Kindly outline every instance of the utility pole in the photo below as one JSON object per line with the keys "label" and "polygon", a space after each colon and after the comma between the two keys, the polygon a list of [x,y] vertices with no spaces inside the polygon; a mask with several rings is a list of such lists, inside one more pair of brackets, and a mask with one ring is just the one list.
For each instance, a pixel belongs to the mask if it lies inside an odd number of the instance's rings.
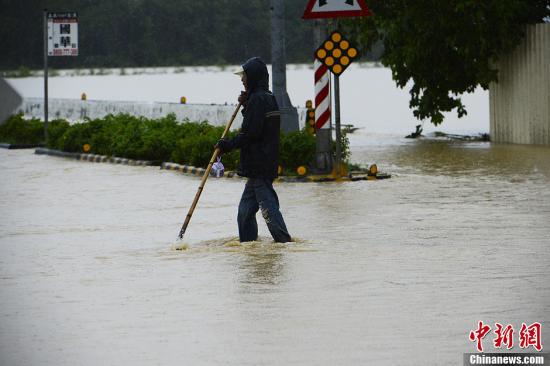
{"label": "utility pole", "polygon": [[273,92],[278,103],[281,114],[281,127],[283,131],[288,132],[299,130],[298,117],[297,110],[292,105],[286,89],[286,64],[284,14],[284,0],[271,0],[271,40],[272,78]]}

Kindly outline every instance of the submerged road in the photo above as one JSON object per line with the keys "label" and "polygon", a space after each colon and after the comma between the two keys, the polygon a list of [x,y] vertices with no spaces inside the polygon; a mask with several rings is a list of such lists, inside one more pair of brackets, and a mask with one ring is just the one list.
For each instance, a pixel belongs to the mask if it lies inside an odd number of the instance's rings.
{"label": "submerged road", "polygon": [[[522,323],[543,323],[543,342],[550,340],[550,152],[549,148],[432,141],[353,141],[353,161],[364,163],[376,161],[381,169],[392,173],[392,179],[375,182],[276,184],[283,214],[296,243],[281,245],[273,243],[259,214],[261,242],[240,244],[236,240],[236,209],[244,181],[210,178],[187,232],[188,251],[173,251],[179,229],[196,191],[200,179],[150,167],[135,167],[81,162],[33,154],[30,150],[16,151],[0,149],[0,365],[357,365],[461,365],[463,352],[476,352],[467,335],[479,322],[513,324],[517,334]],[[493,351],[492,336],[483,341],[487,352]]]}

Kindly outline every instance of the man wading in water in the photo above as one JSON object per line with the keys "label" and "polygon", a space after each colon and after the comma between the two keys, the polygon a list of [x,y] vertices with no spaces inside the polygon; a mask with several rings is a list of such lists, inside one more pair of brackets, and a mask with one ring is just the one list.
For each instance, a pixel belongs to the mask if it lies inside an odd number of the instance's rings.
{"label": "man wading in water", "polygon": [[240,149],[240,165],[238,174],[248,178],[238,209],[238,221],[239,237],[241,242],[253,241],[257,240],[258,232],[256,213],[260,209],[273,239],[277,242],[290,242],[291,238],[279,209],[279,201],[272,185],[273,180],[278,177],[278,162],[280,131],[280,113],[275,97],[269,90],[269,75],[265,64],[258,56],[247,60],[239,74],[246,90],[240,94],[239,100],[243,105],[243,121],[240,133],[234,139],[221,139],[216,146],[224,153],[228,152],[234,149]]}

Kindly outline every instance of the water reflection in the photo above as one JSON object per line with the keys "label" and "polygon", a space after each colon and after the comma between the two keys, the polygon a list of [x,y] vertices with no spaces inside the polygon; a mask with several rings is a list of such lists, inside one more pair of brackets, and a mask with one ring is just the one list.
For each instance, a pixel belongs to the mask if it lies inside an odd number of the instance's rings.
{"label": "water reflection", "polygon": [[192,244],[185,243],[171,246],[170,252],[163,254],[170,259],[173,259],[182,256],[192,256],[201,253],[233,253],[238,255],[238,278],[240,283],[247,284],[275,285],[280,283],[284,274],[284,257],[286,252],[293,251],[309,251],[300,241],[288,243],[276,243],[270,238],[260,236],[257,241],[241,243],[237,237],[231,237],[207,240]]}
{"label": "water reflection", "polygon": [[284,274],[284,257],[283,248],[277,247],[275,243],[267,243],[267,245],[276,247],[270,248],[263,243],[259,243],[257,249],[244,251],[241,262],[239,266],[240,282],[244,284],[269,285],[277,285],[283,280]]}

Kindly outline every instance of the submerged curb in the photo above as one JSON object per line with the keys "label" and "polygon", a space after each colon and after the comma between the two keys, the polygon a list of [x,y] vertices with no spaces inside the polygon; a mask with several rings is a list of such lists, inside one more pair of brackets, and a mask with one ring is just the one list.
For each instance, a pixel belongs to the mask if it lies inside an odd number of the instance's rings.
{"label": "submerged curb", "polygon": [[[362,174],[350,174],[349,176],[337,178],[331,175],[324,175],[294,176],[281,176],[274,180],[274,182],[289,183],[310,183],[333,182],[343,182],[367,180],[373,180],[386,179],[391,177],[391,175],[384,173],[379,173],[375,175]],[[186,165],[182,165],[175,163],[167,163],[165,162],[161,164],[161,169],[177,171],[186,174],[201,176],[205,173],[205,169]],[[236,178],[243,179],[235,171],[226,171],[223,178]]]}
{"label": "submerged curb", "polygon": [[177,163],[169,163],[163,162],[160,167],[161,169],[178,171],[182,173],[193,175],[201,176],[204,175],[204,174],[206,170],[203,168],[199,168],[192,166],[176,164]]}
{"label": "submerged curb", "polygon": [[[199,168],[192,166],[177,164],[178,163],[163,162],[160,167],[161,169],[178,171],[179,172],[192,175],[203,176],[206,170],[203,168]],[[242,178],[232,171],[226,171],[223,177],[226,178]]]}
{"label": "submerged curb", "polygon": [[[99,162],[135,166],[147,166],[158,165],[150,161],[140,160],[135,160],[123,158],[92,154],[74,153],[45,148],[37,148],[34,154],[43,155],[47,155],[91,162]],[[349,176],[337,178],[331,175],[313,175],[298,177],[282,176],[274,180],[276,182],[287,183],[310,183],[333,182],[343,182],[367,180],[377,180],[390,178],[391,175],[379,172],[377,175],[359,174],[350,174]],[[203,168],[167,162],[163,162],[160,166],[160,169],[176,171],[188,175],[203,176],[206,170]],[[233,171],[226,171],[223,178],[242,178]]]}
{"label": "submerged curb", "polygon": [[369,180],[378,180],[391,178],[391,175],[384,173],[378,173],[377,175],[359,174],[351,175],[344,177],[339,177],[337,178],[331,175],[313,175],[301,177],[280,177],[275,180],[281,182],[307,182],[312,183],[335,182],[347,182]]}
{"label": "submerged curb", "polygon": [[4,143],[0,143],[0,148],[11,149],[26,149],[35,148],[43,146],[42,144],[16,144]]}
{"label": "submerged curb", "polygon": [[150,161],[129,159],[102,155],[93,154],[73,153],[57,150],[45,148],[39,148],[35,150],[35,154],[42,155],[47,155],[74,159],[82,161],[95,162],[100,162],[116,164],[135,166],[150,166],[154,164]]}

